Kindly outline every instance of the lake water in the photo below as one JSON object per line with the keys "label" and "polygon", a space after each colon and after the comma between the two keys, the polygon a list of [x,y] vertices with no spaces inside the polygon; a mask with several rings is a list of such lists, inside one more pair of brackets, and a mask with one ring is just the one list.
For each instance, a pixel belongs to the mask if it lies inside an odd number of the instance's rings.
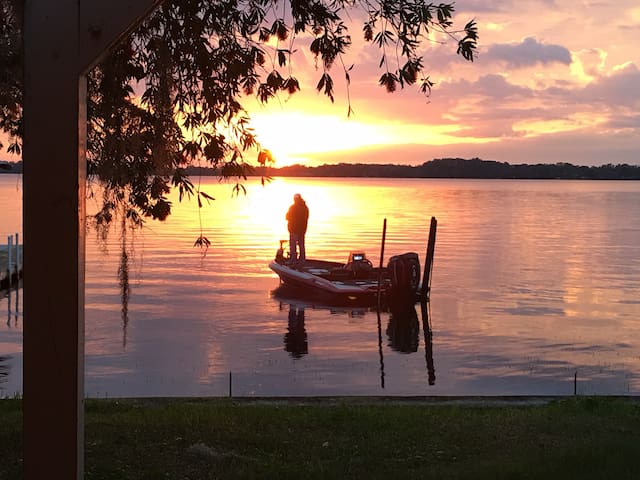
{"label": "lake water", "polygon": [[[231,186],[203,177],[203,189],[217,199],[200,211],[204,234],[212,243],[206,254],[192,245],[200,233],[196,203],[174,203],[174,214],[164,223],[149,221],[142,231],[127,233],[129,291],[125,309],[118,274],[123,236],[115,228],[104,243],[92,231],[88,235],[86,270],[86,394],[90,397],[228,395],[230,372],[233,395],[572,395],[575,375],[578,394],[640,395],[640,182],[405,179],[278,179],[264,187],[254,180],[247,181],[247,196],[231,197]],[[427,331],[419,308],[407,321],[360,309],[331,309],[275,297],[272,293],[280,281],[268,268],[280,239],[287,238],[284,216],[294,192],[301,192],[311,210],[306,256],[345,261],[350,250],[364,249],[373,263],[378,265],[383,219],[388,218],[385,257],[415,250],[424,262],[430,217],[439,219]],[[0,322],[0,396],[12,395],[22,389],[22,324],[22,290],[0,299],[0,310],[7,320]],[[21,231],[21,179],[16,175],[0,175],[0,244],[12,233]]]}

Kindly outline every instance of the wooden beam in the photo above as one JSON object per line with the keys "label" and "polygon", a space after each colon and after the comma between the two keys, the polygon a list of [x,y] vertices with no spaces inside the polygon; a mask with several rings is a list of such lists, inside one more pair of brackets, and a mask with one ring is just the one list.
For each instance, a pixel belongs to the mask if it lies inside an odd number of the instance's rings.
{"label": "wooden beam", "polygon": [[77,67],[78,30],[77,25],[77,2],[70,0],[55,2],[33,0],[26,2],[24,39],[25,57],[24,96],[23,206],[24,242],[24,336],[23,347],[24,375],[23,380],[24,400],[24,478],[30,480],[38,478],[82,478],[83,467],[84,287],[84,235],[83,220],[84,206],[84,159],[79,122],[81,85]]}
{"label": "wooden beam", "polygon": [[133,29],[143,19],[162,3],[162,0],[116,0],[88,1],[80,1],[80,22],[79,29],[82,40],[79,51],[80,64],[83,71],[87,71],[94,66],[105,52]]}
{"label": "wooden beam", "polygon": [[[157,0],[119,0],[115,1],[85,0],[25,0],[24,41],[24,172],[23,176],[24,274],[23,406],[24,410],[24,479],[29,480],[48,478],[81,479],[83,475],[84,409],[84,309],[86,134],[86,80],[84,74],[100,55],[100,49],[110,45],[140,17],[157,4]],[[101,31],[98,39],[94,31]]]}

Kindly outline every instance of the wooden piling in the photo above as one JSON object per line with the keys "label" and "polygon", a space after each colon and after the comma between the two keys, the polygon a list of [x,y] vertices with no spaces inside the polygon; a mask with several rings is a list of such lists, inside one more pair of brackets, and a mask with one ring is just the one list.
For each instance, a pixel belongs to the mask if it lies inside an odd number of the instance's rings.
{"label": "wooden piling", "polygon": [[426,301],[429,297],[430,291],[430,286],[435,250],[436,233],[437,225],[437,221],[435,217],[431,217],[430,229],[427,247],[421,290],[420,296],[422,301]]}
{"label": "wooden piling", "polygon": [[8,239],[8,258],[7,269],[9,281],[9,288],[11,287],[12,283],[12,264],[13,242],[13,238],[12,236],[8,236],[7,241]]}
{"label": "wooden piling", "polygon": [[15,233],[15,252],[14,256],[15,258],[14,263],[14,267],[13,272],[15,277],[15,281],[14,286],[16,291],[18,291],[20,283],[20,279],[19,258],[19,238],[18,233]]}
{"label": "wooden piling", "polygon": [[0,291],[7,291],[13,288],[18,289],[22,278],[21,253],[21,249],[19,243],[19,236],[16,232],[14,241],[14,235],[7,236],[6,249],[3,244],[0,248]]}
{"label": "wooden piling", "polygon": [[17,274],[21,269],[20,261],[19,242],[19,234],[15,232],[15,269]]}

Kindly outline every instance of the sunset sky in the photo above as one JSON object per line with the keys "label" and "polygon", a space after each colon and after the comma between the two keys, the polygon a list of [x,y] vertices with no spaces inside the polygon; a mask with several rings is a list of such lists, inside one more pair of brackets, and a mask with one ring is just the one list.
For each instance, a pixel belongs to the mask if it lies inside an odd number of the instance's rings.
{"label": "sunset sky", "polygon": [[[612,163],[640,164],[640,46],[640,6],[636,0],[622,0],[616,3],[593,1],[588,2],[459,0],[456,4],[455,25],[461,28],[470,18],[477,20],[480,36],[477,58],[472,64],[455,55],[456,43],[426,45],[424,53],[426,71],[436,85],[428,101],[415,87],[389,95],[377,82],[382,72],[378,70],[379,52],[375,47],[363,46],[360,24],[354,22],[351,32],[354,45],[344,60],[346,65],[354,64],[351,74],[351,103],[356,114],[349,119],[344,75],[338,64],[332,71],[336,84],[335,104],[314,90],[319,77],[311,54],[298,53],[293,62],[293,73],[300,79],[303,90],[290,98],[284,97],[265,106],[250,106],[254,126],[264,146],[271,149],[280,165],[295,163],[310,164],[348,162],[420,164],[435,157],[476,157],[513,163],[543,163],[566,162],[589,165]],[[301,53],[306,47],[302,40],[296,46]]]}
{"label": "sunset sky", "polygon": [[[553,0],[458,0],[453,26],[461,29],[468,20],[476,19],[480,37],[476,61],[471,64],[455,54],[456,41],[426,43],[423,50],[425,71],[436,84],[430,97],[426,99],[415,86],[390,94],[378,85],[380,51],[362,40],[362,23],[353,11],[350,32],[354,44],[343,60],[346,66],[354,65],[351,71],[351,104],[355,114],[347,118],[348,102],[344,74],[338,61],[331,72],[335,82],[335,104],[314,89],[320,76],[304,38],[296,39],[292,70],[303,90],[289,98],[284,94],[264,107],[253,98],[244,100],[262,145],[272,151],[278,166],[299,163],[310,165],[345,162],[420,164],[433,158],[452,157],[479,158],[514,163],[546,163],[565,162],[588,165],[612,163],[640,164],[640,27],[640,5],[637,0],[568,2]],[[12,159],[4,150],[0,158]]]}

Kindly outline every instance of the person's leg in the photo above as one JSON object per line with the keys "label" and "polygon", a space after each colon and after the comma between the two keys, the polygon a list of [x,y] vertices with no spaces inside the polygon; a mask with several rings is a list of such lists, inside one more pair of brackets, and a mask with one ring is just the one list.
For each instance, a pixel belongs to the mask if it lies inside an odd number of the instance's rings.
{"label": "person's leg", "polygon": [[290,249],[290,260],[293,262],[297,261],[297,250],[298,236],[294,233],[290,233],[290,243],[289,241]]}
{"label": "person's leg", "polygon": [[300,253],[299,257],[301,261],[305,261],[306,259],[305,240],[305,236],[306,235],[303,234],[299,235],[298,241]]}

